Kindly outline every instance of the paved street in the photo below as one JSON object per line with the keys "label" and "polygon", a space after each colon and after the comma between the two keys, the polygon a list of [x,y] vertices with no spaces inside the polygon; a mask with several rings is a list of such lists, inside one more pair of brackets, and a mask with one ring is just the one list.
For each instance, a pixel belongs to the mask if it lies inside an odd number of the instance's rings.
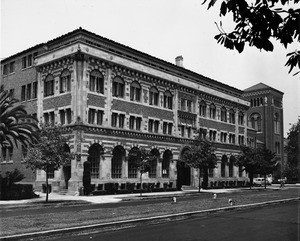
{"label": "paved street", "polygon": [[206,217],[193,218],[161,224],[135,227],[127,229],[101,233],[96,233],[73,237],[68,234],[51,240],[71,241],[88,240],[98,240],[121,241],[128,240],[133,241],[138,240],[148,241],[165,240],[179,241],[198,240],[209,240],[213,241],[220,240],[224,241],[228,240],[233,241],[264,241],[268,240],[285,241],[298,241],[300,236],[298,228],[300,224],[298,220],[300,201],[290,202],[290,203],[243,211],[237,211],[212,214]]}

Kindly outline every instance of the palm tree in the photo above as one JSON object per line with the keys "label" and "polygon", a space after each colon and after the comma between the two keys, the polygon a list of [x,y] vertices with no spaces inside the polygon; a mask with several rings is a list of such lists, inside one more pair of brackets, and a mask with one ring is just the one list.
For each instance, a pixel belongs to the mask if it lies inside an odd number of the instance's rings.
{"label": "palm tree", "polygon": [[3,84],[0,87],[0,145],[2,148],[7,147],[12,147],[14,146],[18,147],[18,143],[25,147],[30,146],[33,142],[37,140],[37,131],[38,129],[37,120],[28,114],[23,105],[17,105],[18,100],[13,97],[13,93],[11,91],[5,90]]}

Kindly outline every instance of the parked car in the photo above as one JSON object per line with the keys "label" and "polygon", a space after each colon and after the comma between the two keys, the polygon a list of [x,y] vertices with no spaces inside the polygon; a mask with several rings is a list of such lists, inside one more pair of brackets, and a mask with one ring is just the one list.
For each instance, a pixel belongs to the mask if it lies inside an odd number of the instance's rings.
{"label": "parked car", "polygon": [[265,179],[263,178],[254,178],[253,181],[253,185],[256,186],[263,186],[265,183]]}

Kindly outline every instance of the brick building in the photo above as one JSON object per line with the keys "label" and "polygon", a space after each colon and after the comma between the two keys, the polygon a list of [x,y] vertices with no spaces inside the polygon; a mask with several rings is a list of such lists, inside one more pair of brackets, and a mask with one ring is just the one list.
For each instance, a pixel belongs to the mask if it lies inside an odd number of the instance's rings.
{"label": "brick building", "polygon": [[[199,173],[195,170],[180,164],[179,160],[197,129],[215,143],[218,167],[209,171],[209,185],[216,185],[220,182],[235,183],[247,180],[247,174],[232,164],[239,153],[239,144],[256,145],[256,139],[264,141],[254,126],[247,127],[249,112],[251,116],[255,112],[249,109],[254,89],[249,88],[245,92],[206,77],[184,68],[181,55],[172,64],[79,28],[72,32],[9,57],[1,61],[2,74],[1,81],[7,89],[14,91],[16,97],[26,106],[29,113],[36,116],[40,122],[53,121],[61,124],[67,128],[71,136],[68,146],[73,153],[81,154],[81,158],[73,159],[70,165],[50,174],[50,182],[54,191],[66,189],[70,192],[77,191],[82,186],[83,164],[88,158],[92,164],[91,173],[92,183],[101,189],[104,183],[112,182],[122,184],[127,182],[138,183],[138,174],[126,157],[132,148],[146,148],[158,157],[152,164],[150,172],[143,176],[143,181],[161,186],[165,183],[175,188],[178,181],[183,185],[197,186]],[[14,148],[9,150],[1,150],[1,168],[3,172],[16,167],[26,174],[26,181],[35,181],[37,190],[45,183],[45,172],[38,170],[34,174],[26,168],[22,160],[27,151]],[[280,111],[275,106],[273,116],[278,113],[278,117],[282,119],[282,106]],[[282,93],[270,88],[271,93],[282,98]],[[261,116],[267,123],[271,114]],[[267,96],[270,104],[277,102],[278,98],[272,102],[271,97]],[[278,142],[281,137],[275,136],[274,142]],[[282,121],[277,126],[282,129]]]}

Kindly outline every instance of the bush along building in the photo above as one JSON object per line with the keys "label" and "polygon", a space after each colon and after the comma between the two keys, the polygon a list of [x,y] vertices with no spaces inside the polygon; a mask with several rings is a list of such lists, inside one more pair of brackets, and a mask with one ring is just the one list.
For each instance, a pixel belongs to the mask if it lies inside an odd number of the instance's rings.
{"label": "bush along building", "polygon": [[[180,162],[181,158],[197,131],[213,142],[216,149],[215,153],[218,159],[217,167],[209,171],[209,187],[245,185],[248,179],[246,174],[241,168],[234,165],[234,161],[240,153],[239,145],[244,144],[256,146],[256,139],[275,149],[274,144],[280,142],[279,147],[282,154],[282,105],[278,106],[282,99],[282,93],[262,84],[242,91],[183,68],[183,59],[180,55],[172,64],[79,28],[74,31],[16,54],[1,61],[2,72],[1,81],[7,89],[14,91],[15,97],[26,106],[29,113],[36,116],[40,122],[56,122],[65,127],[71,138],[67,144],[70,151],[75,153],[77,157],[70,164],[49,174],[50,182],[53,191],[66,190],[71,193],[79,190],[83,185],[83,173],[89,173],[93,189],[101,191],[112,186],[116,189],[139,189],[139,174],[128,158],[129,151],[134,148],[144,148],[157,157],[151,164],[150,171],[143,175],[144,188],[150,187],[161,188],[175,188],[183,185],[197,186],[200,173]],[[27,181],[35,182],[37,191],[45,182],[45,173],[39,169],[33,174],[22,161],[27,151],[23,149],[11,148],[7,150],[1,150],[1,168],[3,172],[17,168],[23,172]],[[269,126],[270,122],[275,123],[274,116],[278,117],[278,133]],[[264,105],[253,104],[254,97]],[[258,114],[260,115],[262,125],[259,130]],[[84,164],[89,160],[89,165]]]}

